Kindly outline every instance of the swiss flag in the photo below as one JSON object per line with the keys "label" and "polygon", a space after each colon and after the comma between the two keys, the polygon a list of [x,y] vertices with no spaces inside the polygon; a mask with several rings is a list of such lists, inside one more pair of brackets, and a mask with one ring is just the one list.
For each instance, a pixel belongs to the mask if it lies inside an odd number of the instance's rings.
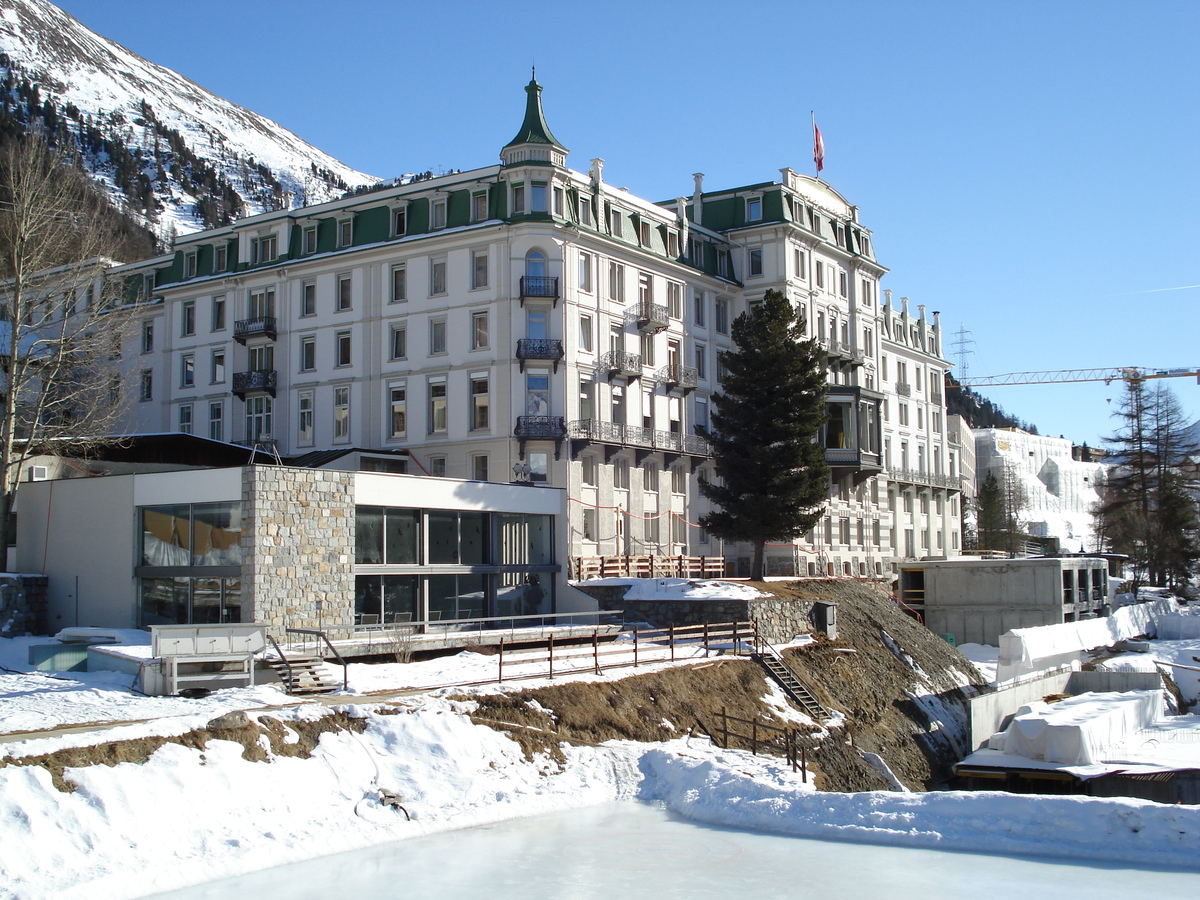
{"label": "swiss flag", "polygon": [[818,174],[823,170],[823,162],[825,151],[824,144],[820,129],[813,119],[814,142],[813,153]]}

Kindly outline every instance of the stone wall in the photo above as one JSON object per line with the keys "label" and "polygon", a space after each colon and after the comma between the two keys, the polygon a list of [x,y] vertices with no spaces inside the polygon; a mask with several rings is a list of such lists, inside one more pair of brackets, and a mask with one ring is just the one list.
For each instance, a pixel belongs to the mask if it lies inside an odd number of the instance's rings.
{"label": "stone wall", "polygon": [[0,574],[0,637],[11,637],[29,634],[44,634],[46,629],[46,605],[48,580],[46,576],[13,574]]}
{"label": "stone wall", "polygon": [[352,627],[354,619],[354,531],[353,472],[256,466],[243,469],[243,581],[242,620],[266,624],[270,633],[279,639],[286,627],[320,628],[334,632]]}

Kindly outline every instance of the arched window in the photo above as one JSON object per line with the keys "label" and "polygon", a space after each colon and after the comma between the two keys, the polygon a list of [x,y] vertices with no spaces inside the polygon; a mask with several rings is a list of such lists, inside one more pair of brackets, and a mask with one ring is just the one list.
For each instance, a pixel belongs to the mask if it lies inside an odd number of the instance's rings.
{"label": "arched window", "polygon": [[539,250],[534,249],[528,252],[525,259],[525,275],[528,277],[546,277],[546,256]]}

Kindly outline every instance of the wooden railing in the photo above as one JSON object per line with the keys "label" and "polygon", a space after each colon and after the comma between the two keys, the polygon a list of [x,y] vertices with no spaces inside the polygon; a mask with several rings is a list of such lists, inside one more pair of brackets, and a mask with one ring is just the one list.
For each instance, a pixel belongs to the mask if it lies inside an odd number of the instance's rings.
{"label": "wooden railing", "polygon": [[[758,755],[760,749],[784,756],[793,769],[802,773],[802,782],[807,783],[806,741],[798,729],[781,727],[768,723],[744,719],[728,715],[726,707],[722,707],[720,717],[708,725],[697,720],[713,741],[724,749],[730,749],[730,738],[748,745],[754,755]],[[738,725],[743,726],[742,730],[736,729]]]}
{"label": "wooden railing", "polygon": [[636,577],[641,578],[664,577],[699,578],[720,578],[725,576],[725,559],[720,556],[625,556],[573,557],[570,564],[570,577],[579,580],[596,577]]}

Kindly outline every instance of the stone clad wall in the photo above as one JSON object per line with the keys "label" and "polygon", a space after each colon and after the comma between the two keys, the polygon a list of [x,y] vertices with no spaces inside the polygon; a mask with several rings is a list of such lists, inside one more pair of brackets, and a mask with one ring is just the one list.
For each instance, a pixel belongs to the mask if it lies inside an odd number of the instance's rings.
{"label": "stone clad wall", "polygon": [[[254,465],[243,470],[243,603],[242,620],[262,623],[278,639],[287,626],[335,630],[351,628],[354,620],[354,530],[353,473],[348,472]],[[323,602],[318,614],[317,601]]]}
{"label": "stone clad wall", "polygon": [[46,605],[48,580],[46,576],[12,574],[0,576],[0,637],[11,637],[29,634],[45,634]]}

